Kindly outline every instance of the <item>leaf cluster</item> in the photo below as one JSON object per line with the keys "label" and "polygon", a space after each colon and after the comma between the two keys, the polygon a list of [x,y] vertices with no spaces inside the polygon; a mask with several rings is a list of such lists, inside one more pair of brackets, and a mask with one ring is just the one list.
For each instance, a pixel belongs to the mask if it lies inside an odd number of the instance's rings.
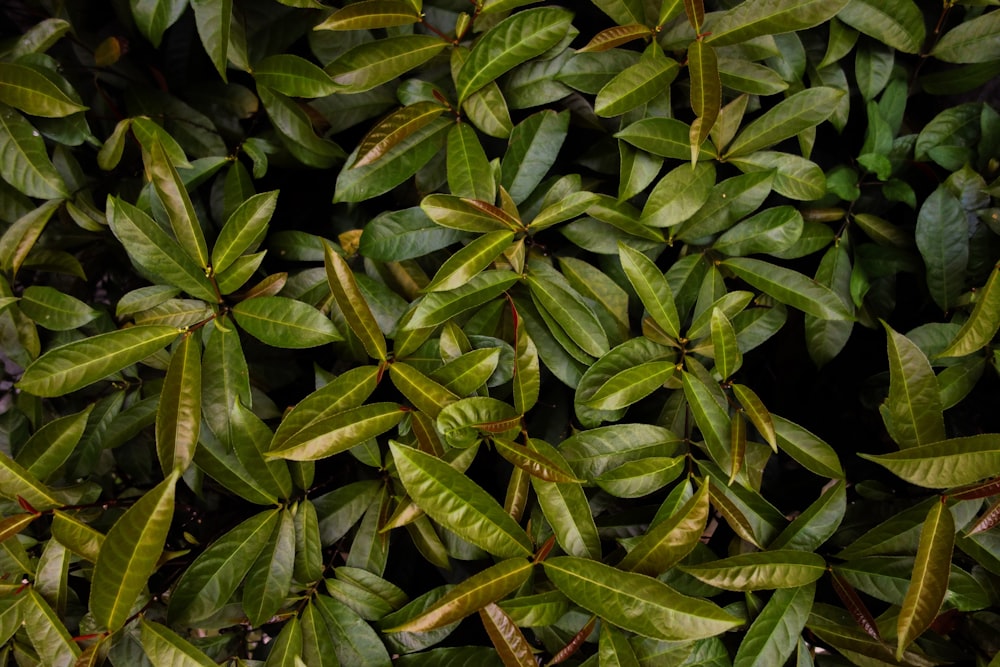
{"label": "leaf cluster", "polygon": [[1000,12],[996,0],[948,0],[938,7],[910,0],[474,0],[132,0],[114,3],[17,0],[0,7],[0,569],[0,664],[349,666],[500,665],[995,665],[1000,597],[1000,421],[995,416],[1000,362]]}

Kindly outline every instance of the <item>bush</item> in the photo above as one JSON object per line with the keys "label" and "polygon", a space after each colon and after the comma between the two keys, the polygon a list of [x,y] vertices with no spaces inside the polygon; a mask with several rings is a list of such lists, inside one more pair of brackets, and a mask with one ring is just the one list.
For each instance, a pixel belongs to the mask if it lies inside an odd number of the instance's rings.
{"label": "bush", "polygon": [[542,4],[519,0],[364,0],[329,9],[315,0],[140,0],[107,2],[6,1],[0,55],[0,411],[0,639],[5,660],[21,665],[537,665],[879,665],[996,664],[1000,590],[1000,436],[997,332],[1000,327],[1000,12],[988,1],[839,0],[603,0]]}

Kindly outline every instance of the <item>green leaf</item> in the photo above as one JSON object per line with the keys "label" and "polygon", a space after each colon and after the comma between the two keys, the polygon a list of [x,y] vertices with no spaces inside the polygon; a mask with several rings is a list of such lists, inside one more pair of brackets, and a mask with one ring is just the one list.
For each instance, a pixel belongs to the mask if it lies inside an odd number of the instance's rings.
{"label": "green leaf", "polygon": [[434,380],[440,382],[447,389],[458,396],[469,396],[485,385],[496,372],[502,356],[501,348],[477,349],[461,355],[433,372],[430,377]]}
{"label": "green leaf", "polygon": [[896,332],[883,321],[887,334],[890,369],[890,383],[889,394],[881,411],[886,427],[894,441],[903,449],[938,442],[945,439],[943,412],[937,379],[924,353],[908,338]]}
{"label": "green leaf", "polygon": [[319,610],[325,627],[333,642],[333,648],[339,665],[371,665],[375,667],[390,667],[392,663],[385,647],[380,638],[370,626],[345,604],[333,598],[321,595],[316,597],[314,603]]}
{"label": "green leaf", "polygon": [[792,206],[779,206],[766,209],[749,218],[738,223],[720,236],[711,246],[719,252],[731,256],[743,256],[762,253],[764,254],[777,255],[791,247],[798,241],[802,234],[804,224],[801,213]]}
{"label": "green leaf", "polygon": [[948,589],[948,577],[954,544],[956,528],[952,514],[947,508],[943,500],[933,504],[921,528],[919,545],[910,582],[897,621],[897,633],[898,637],[896,655],[897,660],[901,660],[905,651],[933,622],[937,616]]}
{"label": "green leaf", "polygon": [[925,40],[925,27],[923,13],[913,0],[852,0],[838,13],[837,18],[853,28],[887,45],[905,53],[918,53]]}
{"label": "green leaf", "polygon": [[482,305],[501,295],[520,280],[520,276],[510,271],[496,270],[489,270],[476,275],[463,286],[444,292],[435,292],[424,296],[413,317],[408,324],[408,328],[413,329],[436,326],[445,322],[465,311]]}
{"label": "green leaf", "polygon": [[271,441],[269,450],[281,450],[290,438],[322,420],[332,417],[345,410],[360,407],[376,388],[380,372],[376,366],[363,366],[346,371],[300,401],[281,421]]}
{"label": "green leaf", "polygon": [[385,339],[368,304],[359,289],[352,270],[343,257],[333,251],[332,247],[324,241],[324,261],[328,281],[335,299],[352,331],[362,343],[369,356],[385,361],[387,357]]}
{"label": "green leaf", "polygon": [[564,9],[546,7],[517,12],[493,27],[477,40],[455,78],[455,85],[460,105],[472,94],[519,64],[543,53],[561,41],[569,29],[573,15]]}
{"label": "green leaf", "polygon": [[44,328],[55,331],[65,331],[75,329],[80,327],[96,318],[100,314],[78,299],[63,293],[51,287],[39,285],[31,285],[25,289],[19,302],[19,307],[22,312]]}
{"label": "green leaf", "polygon": [[144,162],[159,200],[166,210],[170,225],[179,244],[202,269],[208,266],[208,252],[203,232],[187,190],[178,173],[161,144],[155,142],[149,150],[149,159]]}
{"label": "green leaf", "polygon": [[674,59],[664,56],[661,49],[649,49],[638,62],[631,66],[623,69],[601,88],[594,103],[594,110],[597,115],[605,117],[618,116],[648,102],[663,93],[677,76],[679,65]]}
{"label": "green leaf", "polygon": [[836,0],[832,3],[821,0],[749,0],[735,6],[705,25],[706,41],[717,46],[737,44],[758,37],[807,29],[825,23],[842,10],[849,0]]}
{"label": "green leaf", "polygon": [[247,614],[248,620],[255,626],[260,626],[269,620],[283,604],[291,586],[293,572],[295,551],[295,537],[294,520],[289,511],[283,509],[279,516],[279,521],[265,547],[260,552],[247,573],[243,593],[243,607]]}
{"label": "green leaf", "polygon": [[1000,438],[995,434],[982,434],[973,436],[949,439],[936,443],[905,449],[880,456],[864,454],[858,455],[884,467],[897,476],[910,483],[929,488],[944,488],[971,484],[987,477],[1000,475]]}
{"label": "green leaf", "polygon": [[231,35],[232,9],[232,0],[190,0],[195,19],[196,26],[203,48],[224,81],[227,79],[226,72],[229,61],[229,52]]}
{"label": "green leaf", "polygon": [[925,199],[918,214],[915,236],[916,243],[926,267],[926,281],[932,297],[942,310],[948,311],[955,305],[964,288],[966,268],[969,261],[970,249],[967,219],[961,204],[945,185],[941,185]]}
{"label": "green leaf", "polygon": [[[678,119],[652,117],[639,120],[630,124],[618,132],[614,136],[638,148],[658,156],[683,160],[689,160],[691,156],[690,139],[690,126]],[[710,159],[716,157],[716,151],[709,141],[699,148],[699,159]]]}
{"label": "green leaf", "polygon": [[815,501],[789,524],[768,546],[772,549],[796,549],[806,551],[814,551],[833,535],[843,519],[846,511],[846,482],[841,478],[834,486],[829,488]]}
{"label": "green leaf", "polygon": [[400,261],[422,256],[446,247],[466,237],[461,231],[446,228],[436,224],[418,207],[381,214],[366,224],[364,232],[361,237],[359,249],[360,254],[367,258],[384,261]]}
{"label": "green leaf", "polygon": [[[615,411],[637,402],[661,387],[675,374],[675,361],[671,360],[646,362],[616,373],[607,379],[582,402],[588,407],[603,411]],[[606,355],[591,367],[597,369],[608,356]]]}
{"label": "green leaf", "polygon": [[763,170],[775,170],[772,186],[775,191],[791,199],[802,201],[811,201],[821,198],[827,191],[826,179],[821,168],[817,164],[799,156],[775,151],[758,151],[748,155],[731,158],[731,163],[746,173]]}
{"label": "green leaf", "polygon": [[540,372],[538,351],[526,328],[519,319],[515,319],[515,355],[513,385],[513,404],[516,412],[524,414],[536,404],[539,395],[540,385]]}
{"label": "green leaf", "polygon": [[288,348],[308,348],[343,339],[331,320],[308,304],[287,297],[271,296],[263,296],[242,301],[232,308],[233,315],[237,323],[250,334],[263,342],[275,347]]}
{"label": "green leaf", "polygon": [[140,622],[142,647],[154,667],[164,667],[181,664],[187,667],[208,667],[217,664],[199,649],[167,627],[143,617]]}
{"label": "green leaf", "polygon": [[[450,122],[443,118],[437,117],[389,149],[378,159],[363,166],[353,166],[340,172],[337,179],[334,202],[354,202],[366,200],[389,191],[412,176],[438,153],[446,137],[446,130],[450,128]],[[353,164],[357,155],[348,156],[348,163]]]}
{"label": "green leaf", "polygon": [[0,105],[0,176],[17,190],[30,197],[46,199],[53,199],[69,197],[69,190],[48,156],[44,141],[38,132],[21,114],[5,105]]}
{"label": "green leaf", "polygon": [[796,588],[813,583],[825,573],[827,568],[825,560],[818,554],[795,550],[771,550],[764,552],[747,553],[702,564],[681,566],[681,570],[710,585],[727,590],[748,591],[766,589]]}
{"label": "green leaf", "polygon": [[524,558],[509,558],[479,572],[453,587],[442,597],[418,616],[410,619],[401,625],[386,628],[386,633],[411,632],[427,632],[455,622],[504,597],[518,588],[530,576],[533,564]]}
{"label": "green leaf", "polygon": [[514,237],[514,231],[497,231],[487,233],[474,240],[453,255],[443,263],[429,284],[423,288],[423,292],[435,292],[453,289],[464,285],[473,277],[491,265],[510,244]]}
{"label": "green leaf", "polygon": [[[835,88],[827,87],[813,87],[793,94],[744,127],[729,145],[721,158],[726,159],[733,157],[748,155],[792,137],[817,125],[831,116],[844,92]],[[857,3],[861,0],[850,0]]]}
{"label": "green leaf", "polygon": [[661,427],[639,423],[608,426],[581,431],[561,443],[559,451],[579,478],[592,479],[611,469],[629,461],[638,460],[651,456],[673,456],[679,453],[678,448],[682,441],[673,432]]}
{"label": "green leaf", "polygon": [[31,644],[37,652],[42,664],[58,667],[68,667],[75,664],[81,652],[61,619],[35,588],[29,588],[23,594],[24,602],[18,604],[22,625]]}
{"label": "green leaf", "polygon": [[537,663],[531,646],[518,626],[502,608],[491,602],[479,610],[480,617],[493,644],[506,665],[521,667],[535,667]]}
{"label": "green leaf", "polygon": [[401,0],[364,0],[349,5],[336,11],[321,23],[315,26],[314,30],[356,30],[378,28],[384,28],[415,23],[422,20],[413,3]]}
{"label": "green leaf", "polygon": [[[548,522],[559,545],[566,553],[575,556],[597,560],[601,557],[600,537],[586,496],[580,484],[576,481],[565,482],[546,481],[534,475],[531,482],[544,517]],[[529,448],[552,461],[561,469],[568,469],[568,465],[560,451],[542,440],[529,439]]]}
{"label": "green leaf", "polygon": [[339,88],[322,69],[305,59],[291,54],[284,53],[268,56],[253,66],[253,78],[260,84],[288,96],[310,98],[322,97],[338,92]]}
{"label": "green leaf", "polygon": [[1000,31],[1000,15],[995,10],[959,24],[944,34],[929,54],[941,61],[956,63],[984,63],[1000,59],[1000,47],[997,46],[996,39]]}
{"label": "green leaf", "polygon": [[302,628],[298,618],[293,616],[282,626],[281,630],[275,638],[265,663],[265,667],[295,667],[302,662],[303,643]]}
{"label": "green leaf", "polygon": [[445,48],[449,44],[441,38],[429,35],[401,35],[364,43],[354,47],[326,66],[325,70],[332,80],[340,93],[358,93],[366,91],[388,82],[431,59]]}
{"label": "green leaf", "polygon": [[41,68],[23,63],[3,62],[0,66],[0,103],[14,107],[30,115],[51,118],[62,118],[87,109],[64,91],[52,78],[55,74],[50,74]]}
{"label": "green leaf", "polygon": [[292,99],[263,85],[257,85],[257,93],[282,143],[296,158],[306,165],[323,169],[328,169],[344,157],[344,152],[337,144],[320,138],[315,134],[309,117],[303,109]]}
{"label": "green leaf", "polygon": [[179,472],[175,470],[169,477],[145,494],[120,517],[110,529],[101,547],[94,569],[90,600],[90,611],[99,626],[114,631],[122,627],[155,567],[165,544],[174,510],[174,491]]}
{"label": "green leaf", "polygon": [[730,228],[740,219],[756,210],[771,192],[775,171],[758,171],[728,178],[716,184],[712,188],[707,200],[680,228],[675,234],[678,238],[694,241]]}
{"label": "green leaf", "polygon": [[365,136],[355,152],[356,158],[350,168],[358,168],[380,159],[392,148],[408,137],[429,124],[447,109],[436,102],[418,102],[397,110],[379,122]]}
{"label": "green leaf", "polygon": [[595,314],[579,295],[558,272],[542,262],[532,260],[529,264],[527,284],[533,299],[563,330],[569,338],[585,352],[595,357],[599,357],[608,352],[609,346],[606,334]]}
{"label": "green leaf", "polygon": [[776,415],[772,415],[776,436],[779,448],[804,467],[818,475],[835,479],[844,479],[844,473],[835,450],[822,440],[802,427]]}
{"label": "green leaf", "polygon": [[484,201],[461,198],[451,195],[436,194],[425,197],[421,203],[421,208],[431,220],[441,226],[463,231],[486,233],[497,231],[520,230],[522,226],[518,219],[502,209]]}
{"label": "green leaf", "polygon": [[259,555],[263,551],[278,527],[280,519],[278,510],[269,510],[255,515],[239,524],[217,540],[201,553],[184,571],[170,595],[169,616],[171,624],[190,624],[209,617],[220,609],[229,601]]}
{"label": "green leaf", "polygon": [[[570,118],[570,113],[545,110],[532,115],[514,127],[501,167],[501,183],[516,205],[524,202],[549,173],[567,136]],[[530,11],[562,12],[562,10],[554,9],[539,9]]]}
{"label": "green leaf", "polygon": [[595,478],[593,482],[610,495],[620,498],[636,498],[648,495],[660,489],[683,473],[684,457],[649,457],[638,461],[632,461],[606,472]]}
{"label": "green leaf", "polygon": [[495,200],[496,190],[493,173],[483,148],[474,130],[467,124],[457,123],[449,131],[447,145],[447,179],[450,191],[456,196],[490,202]]}
{"label": "green leaf", "polygon": [[256,250],[266,233],[268,224],[276,208],[278,190],[254,195],[242,202],[239,206],[229,217],[216,239],[211,256],[212,267],[216,274],[225,270],[244,253]]}
{"label": "green leaf", "polygon": [[17,464],[24,467],[28,475],[33,476],[43,481],[53,476],[67,460],[82,437],[93,406],[89,406],[82,411],[52,420],[37,430],[21,447],[17,455]]}
{"label": "green leaf", "polygon": [[48,397],[61,396],[86,386],[142,360],[164,348],[180,333],[177,328],[150,325],[133,327],[111,332],[72,342],[50,350],[35,361],[27,368],[18,383],[20,389],[37,396]]}
{"label": "green leaf", "polygon": [[0,451],[0,495],[13,500],[19,497],[23,498],[37,510],[47,509],[65,504],[61,501],[43,484],[32,474],[5,454]]}
{"label": "green leaf", "polygon": [[623,268],[628,279],[646,310],[661,329],[673,338],[680,338],[679,319],[672,291],[663,274],[646,255],[620,242],[619,253]]}
{"label": "green leaf", "polygon": [[688,50],[688,64],[690,79],[690,95],[691,107],[697,117],[691,127],[690,135],[691,157],[692,166],[696,165],[701,144],[707,140],[721,110],[722,94],[717,57],[714,49],[703,40],[697,40],[691,44]]}
{"label": "green leaf", "polygon": [[730,258],[720,263],[741,279],[779,301],[822,319],[835,320],[850,320],[854,317],[847,309],[842,300],[830,289],[795,271],[759,260],[748,258]]}
{"label": "green leaf", "polygon": [[531,544],[526,534],[488,493],[446,463],[428,454],[390,442],[390,446],[400,478],[410,498],[434,520],[473,544],[499,557],[525,556],[531,554]]}
{"label": "green leaf", "polygon": [[179,19],[188,4],[183,0],[160,0],[153,2],[146,0],[129,0],[129,5],[136,24],[141,32],[155,47],[159,48],[164,32]]}
{"label": "green leaf", "polygon": [[678,563],[692,551],[698,543],[706,527],[709,509],[709,485],[705,483],[700,486],[699,490],[669,517],[651,526],[617,566],[618,569],[632,571],[656,577],[662,574]]}
{"label": "green leaf", "polygon": [[[685,371],[682,375],[684,394],[695,422],[704,439],[707,450],[713,461],[724,470],[732,469],[732,453],[730,443],[731,421],[727,410],[716,401],[710,386],[698,376],[693,373]],[[706,380],[715,384],[711,377]]]}
{"label": "green leaf", "polygon": [[656,227],[668,227],[676,225],[689,218],[705,204],[715,183],[715,165],[710,162],[697,163],[693,169],[687,165],[678,166],[660,179],[650,194],[642,210],[641,224]]}
{"label": "green leaf", "polygon": [[213,303],[219,299],[205,273],[184,249],[151,218],[141,210],[122,200],[109,196],[107,203],[108,221],[115,235],[125,248],[133,262],[146,272],[166,283],[174,285],[194,296]]}
{"label": "green leaf", "polygon": [[202,382],[201,346],[191,333],[186,333],[172,354],[158,405],[156,419],[156,443],[161,469],[168,476],[173,469],[185,471],[193,459],[199,436],[201,423]]}
{"label": "green leaf", "polygon": [[752,667],[756,665],[771,664],[776,665],[785,663],[795,650],[810,613],[815,593],[815,584],[809,584],[798,587],[778,589],[774,594],[750,626],[741,642],[733,663],[733,667]]}
{"label": "green leaf", "polygon": [[396,403],[385,402],[367,404],[360,407],[344,410],[327,417],[313,419],[310,423],[293,434],[267,452],[267,457],[303,461],[322,459],[347,450],[389,430],[399,423],[405,415],[404,409]]}
{"label": "green leaf", "polygon": [[965,356],[977,351],[989,343],[1000,327],[1000,266],[995,266],[985,285],[978,293],[973,310],[952,341],[934,358]]}
{"label": "green leaf", "polygon": [[459,397],[445,387],[424,375],[408,364],[401,362],[395,362],[390,367],[390,378],[398,390],[419,410],[436,419],[446,406],[459,400]]}
{"label": "green leaf", "polygon": [[645,637],[670,641],[698,639],[718,635],[742,622],[710,602],[682,595],[660,581],[644,575],[625,572],[597,562],[568,556],[548,559],[543,563],[546,574],[556,587],[575,603],[614,625]]}
{"label": "green leaf", "polygon": [[488,397],[471,397],[456,401],[443,408],[437,419],[437,429],[449,444],[455,447],[471,447],[482,437],[481,431],[497,437],[515,438],[520,430],[520,418],[507,403]]}
{"label": "green leaf", "polygon": [[740,92],[757,95],[773,95],[787,90],[789,85],[781,76],[771,68],[744,60],[724,57],[718,60],[718,71],[721,82],[724,87]]}

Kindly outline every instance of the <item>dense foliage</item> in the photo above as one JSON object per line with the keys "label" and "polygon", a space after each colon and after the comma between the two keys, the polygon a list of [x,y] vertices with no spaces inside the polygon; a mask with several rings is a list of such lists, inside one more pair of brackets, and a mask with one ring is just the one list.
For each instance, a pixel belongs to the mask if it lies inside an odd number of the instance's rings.
{"label": "dense foliage", "polygon": [[537,665],[875,665],[1000,664],[1000,433],[1000,344],[1000,11],[997,0],[574,0],[370,0],[326,6],[315,0],[9,0],[0,7],[0,590],[0,662],[22,665]]}

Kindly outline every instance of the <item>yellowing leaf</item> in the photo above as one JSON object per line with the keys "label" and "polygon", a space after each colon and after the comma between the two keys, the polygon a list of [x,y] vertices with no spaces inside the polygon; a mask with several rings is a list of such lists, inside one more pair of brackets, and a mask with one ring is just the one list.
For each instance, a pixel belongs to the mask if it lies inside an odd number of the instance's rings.
{"label": "yellowing leaf", "polygon": [[908,647],[929,627],[936,617],[947,592],[952,554],[955,538],[955,527],[953,515],[943,501],[934,503],[921,528],[919,545],[911,579],[897,621],[897,643],[896,657],[899,661]]}

